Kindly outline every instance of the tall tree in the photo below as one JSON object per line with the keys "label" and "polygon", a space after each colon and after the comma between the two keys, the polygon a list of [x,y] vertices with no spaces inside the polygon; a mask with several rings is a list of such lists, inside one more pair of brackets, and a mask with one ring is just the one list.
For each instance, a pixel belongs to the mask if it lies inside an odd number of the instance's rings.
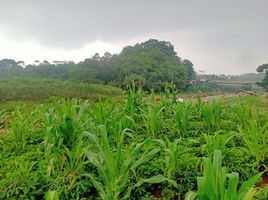
{"label": "tall tree", "polygon": [[181,59],[177,55],[172,44],[169,42],[164,41],[160,41],[153,39],[151,39],[145,42],[136,44],[135,46],[131,46],[125,47],[119,55],[119,57],[115,69],[114,79],[119,85],[124,86],[127,82],[134,77],[139,77],[139,80],[145,80],[142,85],[143,85],[144,89],[149,90],[153,89],[158,91],[164,89],[166,82],[173,82],[178,89],[184,89],[186,86],[189,79],[188,66],[181,62]]}

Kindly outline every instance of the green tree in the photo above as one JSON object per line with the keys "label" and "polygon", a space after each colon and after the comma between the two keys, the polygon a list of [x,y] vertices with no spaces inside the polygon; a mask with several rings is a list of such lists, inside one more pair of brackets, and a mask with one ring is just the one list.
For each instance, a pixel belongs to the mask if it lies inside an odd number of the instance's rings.
{"label": "green tree", "polygon": [[189,76],[193,76],[188,69],[189,67],[181,61],[174,49],[173,45],[169,42],[164,41],[160,41],[153,39],[148,40],[148,41],[131,46],[125,47],[119,55],[115,68],[114,80],[121,86],[125,87],[127,82],[126,79],[129,79],[129,76],[143,77],[146,81],[143,87],[145,90],[149,90],[153,89],[157,91],[164,90],[165,82],[174,83],[177,89],[185,89],[187,85],[188,80],[190,80]]}
{"label": "green tree", "polygon": [[268,90],[268,64],[262,64],[264,65],[260,65],[257,69],[256,68],[257,72],[261,73],[265,73],[265,77],[264,78],[261,82],[257,82],[257,84],[264,88],[267,92]]}

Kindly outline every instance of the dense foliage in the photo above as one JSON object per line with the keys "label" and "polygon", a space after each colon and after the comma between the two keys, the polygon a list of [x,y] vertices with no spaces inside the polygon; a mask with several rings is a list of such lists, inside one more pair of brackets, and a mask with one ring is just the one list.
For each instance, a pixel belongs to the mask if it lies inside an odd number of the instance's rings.
{"label": "dense foliage", "polygon": [[86,59],[76,64],[73,62],[68,62],[54,61],[52,64],[47,61],[39,62],[37,60],[35,64],[23,66],[25,62],[6,59],[0,61],[0,76],[8,77],[15,76],[51,78],[63,80],[73,80],[90,83],[108,83],[122,87],[126,87],[133,82],[146,90],[153,90],[158,91],[163,90],[166,82],[173,82],[177,88],[182,90],[187,88],[195,73],[193,69],[193,64],[188,60],[181,60],[177,55],[172,44],[168,42],[151,39],[151,40],[131,46],[125,47],[119,55],[111,55],[109,52],[105,53],[102,57],[97,53],[91,58]]}
{"label": "dense foliage", "polygon": [[268,91],[268,64],[262,64],[264,65],[260,65],[257,69],[258,72],[262,72],[266,74],[265,75],[262,81],[257,83],[262,87],[267,91]]}
{"label": "dense foliage", "polygon": [[[0,160],[0,199],[102,199],[106,200],[127,199],[148,199],[152,198],[173,199],[178,199],[186,194],[188,199],[203,199],[211,193],[216,196],[215,200],[222,200],[223,189],[232,194],[250,199],[253,190],[252,186],[258,182],[260,176],[265,175],[268,151],[267,145],[268,139],[267,112],[260,112],[261,104],[259,97],[230,100],[232,101],[217,100],[206,103],[200,100],[177,103],[174,92],[166,89],[164,97],[155,99],[154,95],[146,96],[139,90],[130,89],[127,96],[119,102],[105,100],[93,103],[82,100],[75,100],[53,99],[47,103],[34,106],[36,107],[19,106],[9,111],[0,111]],[[264,189],[257,193],[254,188],[254,196],[258,195],[257,199],[268,199]],[[228,177],[228,189],[220,180],[226,181]],[[231,198],[236,200],[246,198]],[[196,192],[187,193],[191,190]]]}

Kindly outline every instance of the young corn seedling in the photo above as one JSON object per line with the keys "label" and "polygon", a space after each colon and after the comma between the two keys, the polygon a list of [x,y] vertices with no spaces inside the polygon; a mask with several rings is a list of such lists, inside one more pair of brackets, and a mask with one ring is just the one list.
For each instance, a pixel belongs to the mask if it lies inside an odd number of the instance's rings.
{"label": "young corn seedling", "polygon": [[252,118],[254,118],[256,117],[253,111],[252,106],[249,105],[240,100],[235,100],[237,101],[233,101],[233,102],[230,107],[231,107],[231,109],[229,115],[229,116],[234,123],[239,125],[240,126],[247,126],[248,122],[250,122]]}
{"label": "young corn seedling", "polygon": [[165,159],[165,175],[168,179],[172,179],[174,178],[174,174],[177,168],[179,160],[179,156],[187,152],[187,150],[183,149],[179,144],[180,139],[176,139],[172,142],[173,141],[170,141],[166,136],[165,139],[159,139],[153,140],[160,144],[164,151]]}
{"label": "young corn seedling", "polygon": [[212,100],[208,105],[203,104],[202,111],[201,109],[202,113],[201,116],[202,116],[204,124],[206,130],[211,131],[215,131],[219,130],[220,126],[221,119],[223,115],[223,106],[222,108],[223,102],[221,101]]}
{"label": "young corn seedling", "polygon": [[194,118],[192,108],[192,102],[190,101],[185,101],[185,102],[181,104],[177,104],[174,108],[173,112],[174,114],[175,126],[179,131],[181,136],[185,137],[190,136],[188,131],[191,129],[191,121]]}
{"label": "young corn seedling", "polygon": [[155,137],[156,134],[159,134],[161,126],[163,122],[164,114],[164,107],[161,107],[153,105],[148,105],[148,110],[142,110],[142,115],[143,123],[145,127],[146,132],[148,135],[148,137]]}
{"label": "young corn seedling", "polygon": [[128,114],[130,116],[134,118],[135,118],[135,115],[137,115],[139,111],[139,109],[142,104],[142,97],[143,95],[141,89],[136,89],[135,85],[134,84],[128,88],[128,90],[126,102],[124,106],[124,112]]}
{"label": "young corn seedling", "polygon": [[212,135],[204,135],[205,142],[206,142],[203,147],[209,157],[212,157],[215,149],[221,150],[223,153],[227,147],[226,146],[236,135],[232,133],[230,134],[222,134],[221,132],[217,132]]}
{"label": "young corn seedling", "polygon": [[21,108],[17,107],[16,107],[14,111],[12,113],[11,122],[10,120],[10,125],[12,133],[14,139],[14,143],[15,143],[17,148],[24,148],[26,144],[27,140],[27,138],[31,132],[32,126],[32,125],[34,122],[32,118],[31,117],[31,113],[27,113],[26,115],[22,112]]}
{"label": "young corn seedling", "polygon": [[52,100],[52,105],[48,110],[46,107],[42,106],[38,108],[40,118],[44,128],[45,136],[45,144],[53,144],[53,146],[61,147],[63,145],[69,148],[72,148],[76,141],[79,136],[79,134],[87,129],[86,125],[82,122],[87,120],[87,115],[85,114],[88,107],[88,102],[81,103],[76,100],[69,101],[71,100]]}
{"label": "young corn seedling", "polygon": [[196,200],[194,199],[201,200],[251,200],[257,194],[257,190],[252,187],[256,184],[259,180],[262,175],[261,173],[254,176],[247,181],[243,182],[238,190],[239,177],[238,173],[227,173],[227,169],[224,167],[222,167],[222,155],[220,150],[214,150],[213,162],[210,158],[204,158],[203,163],[204,167],[203,172],[203,177],[197,177],[198,192],[189,192],[186,196],[185,200]]}
{"label": "young corn seedling", "polygon": [[[133,187],[130,186],[129,181],[129,177],[132,170],[134,170],[141,165],[147,162],[155,156],[159,151],[158,149],[149,150],[142,152],[144,146],[150,145],[150,141],[148,140],[138,144],[133,147],[129,145],[129,148],[123,148],[123,144],[124,140],[127,130],[122,131],[115,150],[113,149],[108,140],[106,131],[104,127],[100,127],[101,131],[100,138],[97,137],[97,135],[87,132],[85,134],[92,142],[96,147],[96,151],[87,151],[86,154],[89,161],[92,164],[97,168],[98,173],[98,177],[92,174],[88,174],[93,184],[99,193],[99,196],[104,200],[112,200],[127,199],[130,197]],[[139,181],[137,186],[142,184],[144,182],[150,182],[148,183],[165,181],[164,177],[159,176],[149,179],[142,179]]]}
{"label": "young corn seedling", "polygon": [[268,152],[267,146],[268,140],[268,124],[262,125],[255,119],[250,120],[247,124],[243,126],[245,127],[239,126],[239,131],[246,146],[249,150],[250,154],[251,154],[255,157],[256,161],[256,166],[264,162],[266,156]]}

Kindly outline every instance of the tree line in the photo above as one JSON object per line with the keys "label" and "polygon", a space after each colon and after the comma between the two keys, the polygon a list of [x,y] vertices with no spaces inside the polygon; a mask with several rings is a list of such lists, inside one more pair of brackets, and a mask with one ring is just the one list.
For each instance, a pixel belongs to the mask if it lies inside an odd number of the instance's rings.
{"label": "tree line", "polygon": [[145,90],[163,91],[166,83],[172,83],[180,90],[186,90],[190,85],[191,81],[195,75],[195,73],[192,62],[188,60],[182,60],[177,54],[174,49],[174,47],[169,41],[159,41],[155,39],[150,39],[150,40],[130,46],[125,47],[119,54],[113,54],[106,52],[102,57],[97,53],[92,57],[80,62],[76,63],[72,61],[57,61],[51,62],[45,61],[41,62],[37,61],[33,64],[31,64],[24,66],[24,61],[17,61],[10,59],[6,59],[0,60],[0,76],[10,77],[12,76],[29,77],[52,78],[62,80],[69,80],[90,83],[101,83],[108,84],[119,87],[125,88],[130,84],[134,83]]}

